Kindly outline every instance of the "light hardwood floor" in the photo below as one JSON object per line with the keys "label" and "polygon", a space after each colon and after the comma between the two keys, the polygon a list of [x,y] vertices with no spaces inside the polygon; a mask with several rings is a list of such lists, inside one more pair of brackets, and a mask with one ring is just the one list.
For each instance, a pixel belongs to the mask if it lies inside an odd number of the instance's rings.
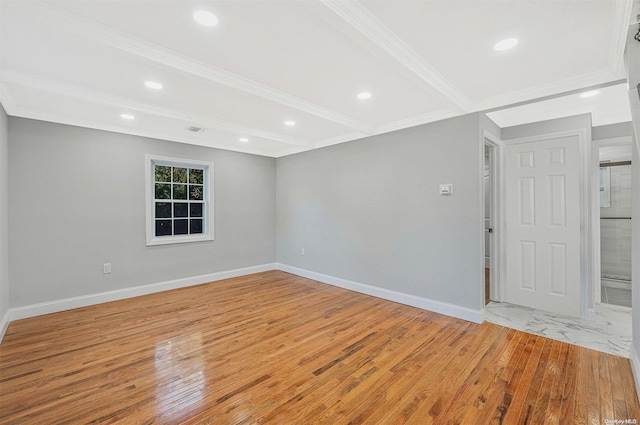
{"label": "light hardwood floor", "polygon": [[628,360],[488,323],[480,325],[351,292],[281,272],[275,271],[13,322],[0,346],[0,424],[82,424],[89,423],[144,424],[418,424],[603,424],[608,419],[640,419],[640,410]]}

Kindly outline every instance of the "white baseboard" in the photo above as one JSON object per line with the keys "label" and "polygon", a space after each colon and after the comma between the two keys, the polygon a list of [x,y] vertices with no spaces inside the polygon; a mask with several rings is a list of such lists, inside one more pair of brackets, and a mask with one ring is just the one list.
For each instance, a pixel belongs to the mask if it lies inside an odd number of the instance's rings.
{"label": "white baseboard", "polygon": [[475,310],[456,305],[360,283],[277,263],[271,263],[255,266],[173,280],[145,285],[57,300],[14,308],[10,308],[0,320],[0,343],[10,322],[37,316],[114,301],[180,288],[277,269],[324,283],[388,300],[478,323],[483,323],[483,310]]}
{"label": "white baseboard", "polygon": [[[633,342],[630,348],[630,352],[629,356],[633,375],[635,383],[637,395],[640,391],[640,359],[637,352],[634,347]],[[640,401],[640,393],[638,396]]]}
{"label": "white baseboard", "polygon": [[366,284],[347,280],[287,265],[283,264],[277,264],[277,269],[286,272],[318,281],[324,283],[372,296],[427,310],[442,314],[477,323],[482,323],[484,320],[484,310],[476,310],[440,301],[430,299],[373,286]]}
{"label": "white baseboard", "polygon": [[0,318],[0,341],[1,343],[3,339],[6,331],[10,322],[10,311],[6,311],[2,318]]}
{"label": "white baseboard", "polygon": [[265,264],[220,272],[178,279],[146,285],[126,288],[47,302],[9,309],[3,320],[0,324],[7,322],[28,318],[102,303],[114,301],[180,288],[262,272],[276,269],[276,263]]}

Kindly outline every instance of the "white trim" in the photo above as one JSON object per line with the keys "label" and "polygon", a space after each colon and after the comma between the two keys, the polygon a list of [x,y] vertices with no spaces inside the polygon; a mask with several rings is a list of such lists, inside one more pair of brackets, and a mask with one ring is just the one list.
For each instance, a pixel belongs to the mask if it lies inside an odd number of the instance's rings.
{"label": "white trim", "polygon": [[96,41],[124,52],[162,64],[187,73],[284,105],[357,130],[366,133],[373,134],[374,128],[370,125],[347,115],[342,114],[258,82],[193,59],[126,33],[118,31],[95,21],[75,15],[41,1],[31,0],[32,1],[6,2],[7,7],[58,28],[84,38]]}
{"label": "white trim", "polygon": [[116,96],[109,93],[87,89],[76,84],[45,78],[11,69],[4,69],[0,77],[0,83],[24,87],[31,89],[68,97],[91,103],[109,106],[113,108],[139,112],[145,114],[179,120],[188,123],[194,123],[200,126],[234,134],[242,134],[274,141],[286,144],[310,148],[312,147],[312,142],[295,137],[263,130],[199,114],[174,108],[168,108],[145,102],[135,101],[125,98]]}
{"label": "white trim", "polygon": [[78,308],[145,295],[217,281],[276,269],[276,263],[260,265],[184,278],[145,285],[132,287],[52,301],[35,304],[9,309],[8,313],[10,321],[18,320]]}
{"label": "white trim", "polygon": [[633,0],[623,0],[614,2],[613,6],[614,12],[613,14],[612,31],[609,47],[609,51],[608,64],[611,71],[614,75],[619,75],[623,78],[626,70],[624,68],[624,54],[628,33],[633,7]]}
{"label": "white trim", "polygon": [[[145,172],[146,176],[145,189],[146,225],[146,245],[149,246],[184,243],[210,241],[214,240],[214,163],[206,161],[167,157],[148,154],[145,157]],[[156,164],[161,165],[174,166],[178,165],[187,168],[201,168],[203,171],[203,185],[204,189],[203,198],[203,221],[204,227],[201,234],[195,234],[155,237],[155,222],[153,209],[155,203],[154,188],[154,173],[153,166]]]}
{"label": "white trim", "polygon": [[430,123],[443,120],[450,118],[459,116],[460,115],[447,108],[443,108],[430,112],[412,116],[383,124],[377,127],[376,134],[381,134],[394,131]]}
{"label": "white trim", "polygon": [[350,2],[335,0],[325,0],[321,2],[333,12],[383,50],[445,97],[463,112],[469,112],[471,101],[424,60],[422,56],[417,53],[398,36],[381,22],[363,6],[354,1]]}
{"label": "white trim", "polygon": [[592,246],[594,243],[591,232],[593,224],[591,198],[591,158],[592,154],[591,143],[591,129],[579,128],[559,132],[542,134],[521,138],[502,141],[507,145],[527,143],[557,138],[577,136],[580,150],[580,180],[579,184],[580,190],[580,311],[581,318],[588,320],[593,317],[592,311],[594,307],[593,298],[589,304],[590,292],[595,284],[592,268],[593,264]]}
{"label": "white trim", "polygon": [[630,349],[629,357],[637,394],[639,401],[640,399],[640,359],[632,341]]}
{"label": "white trim", "polygon": [[[274,150],[263,149],[255,146],[248,147],[247,144],[229,144],[224,141],[214,140],[210,138],[202,139],[193,135],[197,134],[185,131],[178,135],[160,132],[133,126],[118,125],[90,120],[78,119],[75,117],[70,117],[61,113],[56,113],[30,108],[20,107],[14,107],[11,114],[6,113],[11,116],[61,124],[129,135],[188,144],[216,149],[245,153],[270,157],[275,157]],[[308,149],[298,148],[303,151]]]}
{"label": "white trim", "polygon": [[482,323],[484,320],[484,309],[476,310],[465,307],[444,302],[425,298],[418,296],[399,292],[362,283],[356,282],[279,263],[275,266],[279,270],[314,280],[327,284],[387,300],[407,305],[477,323]]}
{"label": "white trim", "polygon": [[10,309],[5,312],[4,316],[0,319],[0,343],[1,343],[3,339],[10,322],[11,311]]}
{"label": "white trim", "polygon": [[564,93],[584,89],[584,87],[590,87],[608,83],[614,80],[619,80],[622,76],[616,76],[608,69],[603,69],[576,76],[563,80],[551,82],[546,84],[515,91],[485,99],[474,103],[470,106],[472,111],[485,111],[499,108],[503,109],[507,106],[525,102],[526,103],[535,102],[540,99],[549,96],[556,96],[560,93]]}
{"label": "white trim", "polygon": [[491,288],[491,300],[501,302],[504,300],[504,290],[503,277],[506,276],[506,260],[504,247],[506,246],[505,230],[504,181],[504,145],[503,141],[485,129],[483,132],[483,146],[489,144],[492,148],[492,177],[493,203],[492,207],[493,237],[492,251],[490,257],[491,265],[490,282]]}

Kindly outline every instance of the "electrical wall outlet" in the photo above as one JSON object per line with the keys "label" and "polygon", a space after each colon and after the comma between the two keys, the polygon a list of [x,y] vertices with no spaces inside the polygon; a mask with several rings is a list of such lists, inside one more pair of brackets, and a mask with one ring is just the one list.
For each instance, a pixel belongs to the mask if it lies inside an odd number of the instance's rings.
{"label": "electrical wall outlet", "polygon": [[304,256],[306,253],[305,248],[301,248],[300,253],[300,255]]}
{"label": "electrical wall outlet", "polygon": [[103,266],[103,274],[107,274],[111,273],[112,269],[112,267],[111,263],[104,263]]}

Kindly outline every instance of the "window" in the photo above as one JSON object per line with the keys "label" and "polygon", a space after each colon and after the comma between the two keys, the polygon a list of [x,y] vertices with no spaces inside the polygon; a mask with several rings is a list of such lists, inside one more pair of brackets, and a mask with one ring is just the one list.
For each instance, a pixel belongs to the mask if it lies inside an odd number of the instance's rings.
{"label": "window", "polygon": [[147,155],[146,159],[147,171],[146,199],[147,211],[147,245],[152,245],[213,240],[213,207],[212,186],[213,164],[208,162],[160,157]]}

